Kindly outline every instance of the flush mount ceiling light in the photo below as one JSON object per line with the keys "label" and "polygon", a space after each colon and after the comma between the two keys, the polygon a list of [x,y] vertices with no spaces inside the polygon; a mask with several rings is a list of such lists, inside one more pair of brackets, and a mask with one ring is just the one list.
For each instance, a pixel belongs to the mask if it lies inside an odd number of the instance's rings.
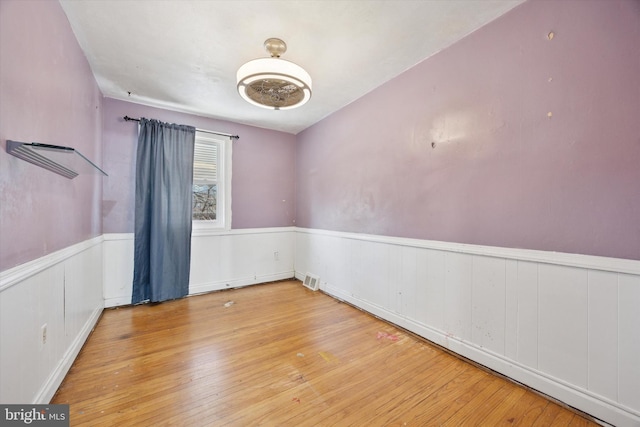
{"label": "flush mount ceiling light", "polygon": [[312,81],[310,75],[301,67],[294,63],[279,58],[286,50],[285,42],[276,38],[269,38],[264,43],[265,49],[271,54],[271,58],[261,58],[250,61],[241,66],[237,73],[237,86],[240,96],[250,103],[263,108],[282,110],[295,108],[303,105],[310,99],[312,91]]}

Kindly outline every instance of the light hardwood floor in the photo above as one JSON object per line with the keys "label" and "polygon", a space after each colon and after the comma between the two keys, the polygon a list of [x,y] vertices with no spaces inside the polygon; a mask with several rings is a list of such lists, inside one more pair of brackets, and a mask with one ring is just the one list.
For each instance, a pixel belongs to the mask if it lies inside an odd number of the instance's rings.
{"label": "light hardwood floor", "polygon": [[70,403],[71,425],[140,426],[164,425],[189,426],[448,426],[472,425],[493,426],[502,425],[577,426],[598,425],[577,414],[522,387],[460,359],[416,337],[322,293],[308,290],[298,281],[286,281],[190,297],[170,302],[106,310],[51,403]]}

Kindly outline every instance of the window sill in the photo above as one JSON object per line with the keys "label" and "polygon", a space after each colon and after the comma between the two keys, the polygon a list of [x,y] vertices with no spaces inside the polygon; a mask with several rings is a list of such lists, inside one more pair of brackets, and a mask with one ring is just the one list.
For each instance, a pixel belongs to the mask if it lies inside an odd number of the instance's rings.
{"label": "window sill", "polygon": [[230,227],[225,226],[219,223],[212,221],[200,221],[196,220],[192,222],[192,236],[203,236],[210,235],[223,234],[230,231]]}

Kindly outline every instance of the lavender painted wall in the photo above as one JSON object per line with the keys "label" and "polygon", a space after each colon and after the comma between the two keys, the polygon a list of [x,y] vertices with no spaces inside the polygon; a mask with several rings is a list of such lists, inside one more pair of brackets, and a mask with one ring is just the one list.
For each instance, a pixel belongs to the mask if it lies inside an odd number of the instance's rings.
{"label": "lavender painted wall", "polygon": [[640,63],[640,2],[634,0],[586,1],[528,1],[497,20],[437,54],[298,135],[297,165],[297,225],[303,227],[466,243],[640,259]]}
{"label": "lavender painted wall", "polygon": [[103,124],[104,162],[110,176],[105,179],[103,203],[105,233],[133,233],[134,221],[135,163],[137,136],[137,126],[135,122],[124,122],[123,116],[152,118],[164,121],[191,125],[199,128],[240,135],[240,140],[233,142],[232,175],[232,228],[276,227],[294,225],[295,210],[294,185],[295,139],[294,135],[208,118],[151,107],[105,97]]}
{"label": "lavender painted wall", "polygon": [[0,272],[7,269],[71,245],[102,234],[101,191],[101,178],[93,175],[82,175],[70,180],[16,158],[6,153],[6,139],[72,146],[95,162],[101,165],[101,131],[102,97],[83,53],[58,2],[45,0],[41,1],[1,0],[0,5],[0,158]]}

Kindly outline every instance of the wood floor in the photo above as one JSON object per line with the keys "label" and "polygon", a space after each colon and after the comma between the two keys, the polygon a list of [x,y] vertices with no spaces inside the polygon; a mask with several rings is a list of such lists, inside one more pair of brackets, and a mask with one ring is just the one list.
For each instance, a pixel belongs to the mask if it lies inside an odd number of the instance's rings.
{"label": "wood floor", "polygon": [[581,416],[522,387],[455,357],[395,327],[321,293],[308,290],[296,281],[287,281],[191,297],[166,303],[106,310],[51,403],[70,403],[71,426],[162,426],[424,426],[497,425],[579,426],[596,425]]}

